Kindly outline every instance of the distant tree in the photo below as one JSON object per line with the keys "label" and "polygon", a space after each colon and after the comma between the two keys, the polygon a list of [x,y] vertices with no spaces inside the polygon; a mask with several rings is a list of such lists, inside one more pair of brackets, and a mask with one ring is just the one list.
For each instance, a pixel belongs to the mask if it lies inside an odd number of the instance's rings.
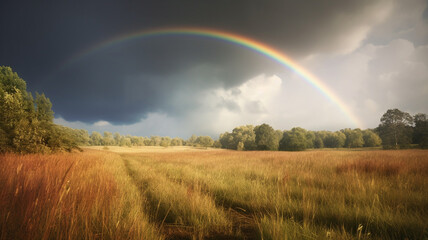
{"label": "distant tree", "polygon": [[176,137],[171,140],[171,145],[174,146],[182,146],[183,144],[183,139]]}
{"label": "distant tree", "polygon": [[105,130],[103,134],[103,138],[102,142],[104,146],[108,146],[115,145],[115,141],[113,137],[113,134],[110,132],[106,131]]}
{"label": "distant tree", "polygon": [[119,146],[121,141],[121,137],[122,138],[120,134],[121,133],[115,132],[113,135],[113,137],[115,142],[114,146],[115,145]]}
{"label": "distant tree", "polygon": [[143,142],[142,146],[150,146],[150,139],[146,137],[141,137],[142,142]]}
{"label": "distant tree", "polygon": [[146,145],[144,143],[144,139],[143,137],[133,136],[131,138],[131,145],[134,146],[142,146]]}
{"label": "distant tree", "polygon": [[171,141],[172,141],[170,137],[162,137],[161,139],[160,146],[165,147],[169,147],[171,145]]}
{"label": "distant tree", "polygon": [[221,142],[219,140],[215,140],[213,146],[215,148],[222,148]]}
{"label": "distant tree", "polygon": [[[244,125],[246,126],[241,126],[234,128],[231,135],[232,137],[230,149],[245,150],[252,150],[256,149],[255,138],[254,127],[251,125]],[[241,141],[243,146],[238,146]]]}
{"label": "distant tree", "polygon": [[305,129],[306,135],[305,133],[306,143],[306,148],[313,148],[315,147],[314,143],[316,138],[315,133],[312,131],[306,131]]}
{"label": "distant tree", "polygon": [[186,141],[186,145],[192,146],[194,145],[197,138],[198,137],[194,134],[192,134],[190,138]]}
{"label": "distant tree", "polygon": [[348,128],[346,129],[342,129],[341,131],[346,137],[344,147],[350,148],[354,148],[363,147],[364,143],[363,135],[361,130],[359,129],[355,129],[353,130]]}
{"label": "distant tree", "polygon": [[231,149],[236,149],[235,145],[234,144],[234,139],[232,134],[228,132],[224,132],[226,133],[221,134],[219,140],[220,143],[222,148]]}
{"label": "distant tree", "polygon": [[294,128],[289,131],[285,131],[281,140],[279,143],[279,150],[288,151],[301,151],[306,149],[308,144],[307,141],[306,134],[307,134],[306,130],[305,130],[301,128]]}
{"label": "distant tree", "polygon": [[162,138],[159,136],[151,136],[150,139],[150,146],[160,146],[162,141]]}
{"label": "distant tree", "polygon": [[282,139],[284,131],[280,130],[275,130],[275,136],[276,134],[275,138],[277,142],[277,146],[279,147],[279,141]]}
{"label": "distant tree", "polygon": [[87,130],[83,129],[74,129],[73,134],[76,141],[76,143],[78,146],[82,146],[89,145],[90,137]]}
{"label": "distant tree", "polygon": [[324,146],[323,140],[321,136],[317,134],[315,134],[315,139],[313,140],[313,144],[314,148],[323,148]]}
{"label": "distant tree", "polygon": [[255,142],[258,150],[278,150],[279,140],[278,142],[277,136],[275,131],[272,127],[267,124],[263,124],[258,126],[257,125],[254,129],[255,135]]}
{"label": "distant tree", "polygon": [[100,146],[104,143],[102,141],[103,139],[103,138],[101,134],[98,132],[94,131],[91,133],[90,140],[90,144],[94,146]]}
{"label": "distant tree", "polygon": [[132,145],[131,141],[131,137],[129,136],[122,136],[120,142],[119,146],[124,146],[131,147]]}
{"label": "distant tree", "polygon": [[414,124],[415,124],[414,128],[413,141],[414,143],[419,145],[420,147],[425,149],[428,148],[428,119],[426,114],[419,113],[414,116]]}
{"label": "distant tree", "polygon": [[397,109],[389,109],[381,118],[381,122],[377,129],[382,140],[382,144],[384,148],[388,149],[392,149],[405,148],[409,146],[411,142],[412,134],[412,129],[413,119],[411,115],[407,112],[403,112]]}
{"label": "distant tree", "polygon": [[363,131],[364,147],[376,147],[381,145],[382,141],[378,135],[374,132],[371,130],[365,130]]}
{"label": "distant tree", "polygon": [[323,141],[324,147],[329,148],[340,148],[344,146],[346,138],[345,134],[339,131],[335,132],[325,132],[325,133]]}
{"label": "distant tree", "polygon": [[214,143],[214,140],[209,136],[200,136],[195,140],[195,144],[199,146],[206,147],[212,147]]}

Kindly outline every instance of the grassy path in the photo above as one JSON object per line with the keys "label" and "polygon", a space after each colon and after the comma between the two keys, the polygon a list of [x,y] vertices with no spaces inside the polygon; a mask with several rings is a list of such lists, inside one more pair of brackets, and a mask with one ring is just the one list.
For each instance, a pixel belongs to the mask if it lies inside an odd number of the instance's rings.
{"label": "grassy path", "polygon": [[201,192],[200,189],[170,181],[170,180],[161,174],[153,172],[151,168],[133,159],[126,156],[122,156],[128,174],[133,180],[140,190],[141,194],[149,201],[145,208],[150,214],[155,222],[159,223],[162,233],[169,239],[189,239],[193,238],[206,239],[217,239],[221,238],[232,239],[239,239],[246,238],[233,231],[233,223],[225,210],[217,207],[211,197]]}

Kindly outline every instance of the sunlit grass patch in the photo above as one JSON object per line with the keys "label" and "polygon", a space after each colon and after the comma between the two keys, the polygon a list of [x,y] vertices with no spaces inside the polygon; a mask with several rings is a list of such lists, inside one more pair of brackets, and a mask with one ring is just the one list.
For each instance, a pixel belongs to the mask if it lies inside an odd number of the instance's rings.
{"label": "sunlit grass patch", "polygon": [[[117,181],[116,176],[110,172],[105,164],[106,155],[98,152],[45,155],[19,155],[9,154],[0,156],[1,167],[0,172],[0,239],[74,239],[78,238],[91,239],[97,238],[110,239],[130,238],[146,236],[156,236],[151,226],[145,224],[144,219],[138,219],[139,223],[132,222],[129,215],[124,215],[127,207],[122,202],[131,200],[127,194],[124,185]],[[144,215],[140,210],[139,216]]]}

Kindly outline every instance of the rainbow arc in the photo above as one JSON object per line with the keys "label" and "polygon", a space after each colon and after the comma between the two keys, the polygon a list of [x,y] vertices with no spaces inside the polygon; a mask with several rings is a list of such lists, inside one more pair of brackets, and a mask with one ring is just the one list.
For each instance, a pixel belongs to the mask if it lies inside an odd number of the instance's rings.
{"label": "rainbow arc", "polygon": [[71,65],[79,60],[105,48],[124,42],[137,39],[160,36],[167,35],[186,35],[206,37],[220,40],[232,43],[246,48],[259,53],[277,62],[298,74],[300,77],[315,88],[331,101],[336,104],[345,115],[353,122],[356,127],[363,128],[363,126],[361,122],[338,96],[323,83],[322,81],[289,57],[280,51],[259,41],[233,33],[211,29],[199,28],[164,28],[135,32],[110,39],[97,44],[75,55],[63,64],[59,69],[63,69]]}

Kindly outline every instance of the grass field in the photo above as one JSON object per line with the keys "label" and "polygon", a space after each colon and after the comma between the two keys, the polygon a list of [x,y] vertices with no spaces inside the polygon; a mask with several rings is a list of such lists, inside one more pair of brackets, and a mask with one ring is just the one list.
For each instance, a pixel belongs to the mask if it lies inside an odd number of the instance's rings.
{"label": "grass field", "polygon": [[295,152],[247,152],[179,147],[163,149],[154,147],[138,148],[87,148],[81,153],[45,155],[0,155],[0,239],[407,239],[428,239],[428,151],[416,150],[388,151],[317,151]]}

